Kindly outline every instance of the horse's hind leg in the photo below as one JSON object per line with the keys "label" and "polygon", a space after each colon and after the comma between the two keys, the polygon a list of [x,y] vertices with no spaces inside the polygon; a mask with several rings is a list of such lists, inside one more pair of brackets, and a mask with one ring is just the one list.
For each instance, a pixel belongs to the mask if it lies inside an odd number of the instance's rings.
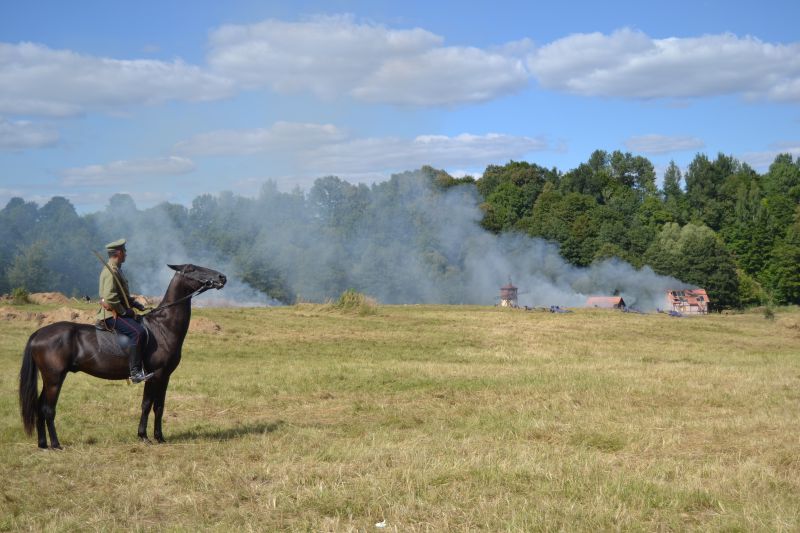
{"label": "horse's hind leg", "polygon": [[42,390],[37,403],[36,429],[37,431],[38,447],[44,449],[48,448],[47,437],[45,425],[45,417],[42,410],[44,403],[45,392]]}
{"label": "horse's hind leg", "polygon": [[43,387],[39,402],[39,416],[37,419],[37,429],[39,441],[39,447],[46,448],[47,444],[43,426],[46,425],[50,438],[50,444],[53,449],[62,449],[57,436],[54,421],[58,398],[65,375],[61,375],[56,383],[43,383]]}

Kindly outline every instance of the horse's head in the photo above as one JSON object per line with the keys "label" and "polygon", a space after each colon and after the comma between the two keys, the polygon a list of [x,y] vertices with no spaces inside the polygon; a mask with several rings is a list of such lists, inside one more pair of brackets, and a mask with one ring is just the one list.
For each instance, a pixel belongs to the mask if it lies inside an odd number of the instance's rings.
{"label": "horse's head", "polygon": [[166,265],[175,271],[189,282],[189,288],[194,291],[203,289],[203,291],[214,288],[220,290],[226,283],[227,279],[225,275],[215,270],[190,264],[185,264],[181,265]]}

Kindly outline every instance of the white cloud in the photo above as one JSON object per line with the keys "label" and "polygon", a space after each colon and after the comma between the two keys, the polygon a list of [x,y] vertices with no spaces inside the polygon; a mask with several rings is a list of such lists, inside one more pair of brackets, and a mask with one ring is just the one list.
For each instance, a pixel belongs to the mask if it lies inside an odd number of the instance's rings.
{"label": "white cloud", "polygon": [[14,152],[26,150],[54,146],[59,140],[59,134],[50,126],[32,123],[28,121],[9,121],[0,116],[0,151],[10,151]]}
{"label": "white cloud", "polygon": [[268,87],[280,92],[308,91],[322,97],[333,97],[348,94],[365,101],[405,105],[430,106],[480,102],[521,89],[527,84],[528,76],[523,62],[512,55],[512,51],[525,48],[519,44],[490,51],[467,47],[443,47],[443,38],[423,29],[393,30],[380,25],[355,22],[351,16],[319,17],[303,22],[268,20],[252,25],[226,25],[211,34],[208,61],[213,70],[248,88]]}
{"label": "white cloud", "polygon": [[702,149],[705,145],[702,140],[694,137],[684,136],[669,136],[653,134],[631,137],[625,141],[625,145],[628,150],[633,152],[649,154],[661,154],[679,151],[694,150]]}
{"label": "white cloud", "polygon": [[359,99],[371,102],[387,102],[397,104],[419,106],[450,105],[461,103],[487,101],[523,88],[528,82],[528,75],[522,61],[517,59],[487,52],[476,48],[448,47],[434,49],[418,55],[387,60],[375,71],[367,76],[350,92]]}
{"label": "white cloud", "polygon": [[607,96],[642,99],[661,98],[685,98],[732,94],[739,94],[752,98],[800,102],[800,43],[780,44],[765,43],[753,37],[739,37],[732,34],[710,35],[688,38],[654,39],[639,31],[624,28],[609,35],[598,33],[569,35],[540,48],[528,58],[529,68],[543,87],[589,96]]}
{"label": "white cloud", "polygon": [[293,167],[307,171],[330,174],[354,174],[409,170],[426,164],[444,168],[473,168],[520,158],[532,152],[550,149],[544,139],[492,133],[484,135],[461,134],[456,136],[424,135],[413,138],[386,137],[366,138],[348,138],[343,131],[332,125],[280,122],[267,129],[225,130],[201,134],[175,145],[175,153],[202,156],[252,155],[262,153],[271,153],[278,159],[288,161]]}
{"label": "white cloud", "polygon": [[486,135],[463,134],[456,136],[427,135],[409,139],[391,137],[359,139],[322,146],[310,151],[303,161],[309,169],[326,173],[350,173],[407,170],[426,165],[442,168],[460,168],[483,167],[492,163],[504,163],[511,159],[518,159],[532,152],[546,150],[549,144],[543,139],[490,133]]}
{"label": "white cloud", "polygon": [[351,16],[322,16],[294,23],[272,19],[249,25],[225,25],[211,32],[208,45],[207,66],[148,59],[123,60],[53,49],[38,43],[0,43],[0,114],[62,117],[97,111],[118,113],[136,105],[156,105],[171,101],[205,101],[227,97],[242,89],[267,89],[287,93],[307,92],[323,98],[352,97],[357,101],[410,106],[451,106],[484,102],[525,89],[532,76],[545,88],[588,96],[604,96],[639,99],[667,98],[683,102],[691,98],[730,94],[777,101],[800,102],[800,43],[767,43],[753,37],[727,34],[694,37],[654,39],[639,31],[624,28],[609,34],[596,33],[568,35],[536,49],[528,38],[487,48],[445,45],[443,37],[421,28],[395,29],[374,23],[357,21]]}
{"label": "white cloud", "polygon": [[749,152],[745,153],[741,156],[741,160],[747,163],[755,169],[762,172],[766,171],[778,155],[783,154],[790,154],[796,158],[800,158],[800,141],[775,143],[769,150]]}
{"label": "white cloud", "polygon": [[306,149],[317,144],[334,142],[344,138],[345,134],[334,125],[324,124],[277,122],[270,128],[264,128],[241,130],[218,130],[197,135],[187,140],[177,143],[174,149],[175,153],[202,156],[239,155],[251,155],[261,153],[278,152],[282,153]]}
{"label": "white cloud", "polygon": [[115,111],[128,106],[158,104],[171,100],[197,101],[218,99],[232,94],[233,85],[230,81],[178,60],[171,62],[152,60],[121,60],[78,54],[67,50],[55,50],[39,44],[29,43],[12,44],[0,43],[0,108],[0,113],[62,117],[75,115],[90,111]]}
{"label": "white cloud", "polygon": [[121,160],[102,165],[93,165],[67,169],[63,171],[62,185],[69,186],[91,186],[104,185],[123,182],[130,178],[138,179],[148,177],[172,176],[185,174],[194,170],[195,166],[191,160],[182,157],[170,156],[162,158],[134,160]]}

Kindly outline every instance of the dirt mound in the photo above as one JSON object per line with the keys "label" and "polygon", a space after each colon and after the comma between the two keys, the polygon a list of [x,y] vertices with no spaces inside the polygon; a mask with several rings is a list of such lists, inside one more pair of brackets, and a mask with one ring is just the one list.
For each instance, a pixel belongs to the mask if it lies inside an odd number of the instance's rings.
{"label": "dirt mound", "polygon": [[41,293],[33,293],[29,295],[29,300],[36,304],[66,304],[71,300],[62,293],[56,292],[43,292]]}
{"label": "dirt mound", "polygon": [[23,311],[10,307],[0,307],[0,320],[35,322],[39,327],[61,321],[66,321],[89,324],[94,322],[95,313],[91,311],[80,310],[67,307],[62,307],[52,311],[44,312],[39,312]]}
{"label": "dirt mound", "polygon": [[4,320],[13,321],[30,320],[34,320],[34,318],[39,313],[35,313],[26,311],[21,311],[17,309],[12,307],[5,306],[0,308],[0,319]]}
{"label": "dirt mound", "polygon": [[43,325],[61,321],[67,321],[81,323],[93,324],[95,320],[96,312],[92,311],[80,310],[66,307],[62,307],[52,311],[41,313],[44,317],[42,321]]}
{"label": "dirt mound", "polygon": [[205,317],[192,317],[189,326],[189,332],[204,333],[221,333],[221,327],[213,321]]}

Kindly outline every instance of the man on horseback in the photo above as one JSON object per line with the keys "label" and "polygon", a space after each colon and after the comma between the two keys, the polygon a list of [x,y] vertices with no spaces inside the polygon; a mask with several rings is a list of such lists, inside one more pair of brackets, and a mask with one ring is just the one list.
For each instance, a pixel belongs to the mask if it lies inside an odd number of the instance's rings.
{"label": "man on horseback", "polygon": [[107,328],[127,336],[131,340],[132,347],[129,351],[130,382],[137,383],[145,381],[152,377],[153,373],[145,374],[142,367],[142,343],[146,337],[143,326],[137,321],[136,316],[131,306],[143,311],[144,306],[131,298],[127,281],[122,272],[121,266],[126,258],[126,239],[120,239],[106,245],[108,260],[100,274],[99,281],[100,309],[97,317],[98,321],[104,322]]}

